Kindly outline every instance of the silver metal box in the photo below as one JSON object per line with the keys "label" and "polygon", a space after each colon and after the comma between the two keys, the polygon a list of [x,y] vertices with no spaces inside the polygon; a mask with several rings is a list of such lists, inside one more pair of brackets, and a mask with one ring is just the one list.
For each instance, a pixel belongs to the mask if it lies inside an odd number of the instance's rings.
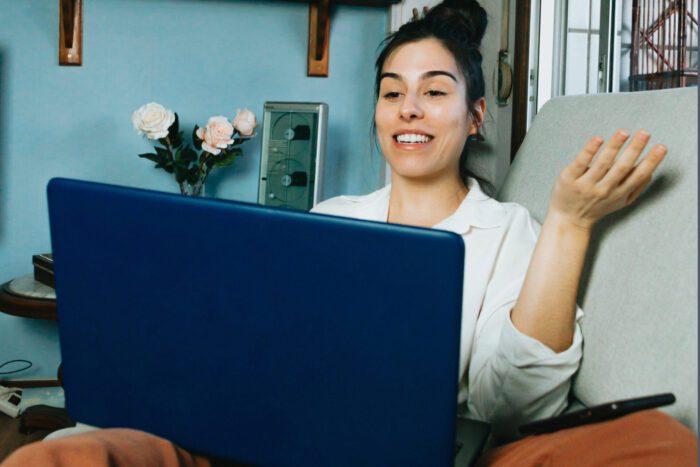
{"label": "silver metal box", "polygon": [[266,102],[264,106],[261,165],[258,203],[265,205],[304,210],[309,210],[319,201],[321,194],[321,178],[325,154],[328,105],[324,103],[279,102]]}

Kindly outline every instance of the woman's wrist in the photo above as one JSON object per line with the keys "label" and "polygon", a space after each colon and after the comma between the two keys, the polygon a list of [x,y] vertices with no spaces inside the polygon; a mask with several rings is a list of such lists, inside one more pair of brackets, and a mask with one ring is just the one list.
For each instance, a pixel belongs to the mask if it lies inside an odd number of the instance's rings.
{"label": "woman's wrist", "polygon": [[538,340],[556,352],[567,350],[572,342],[576,309],[576,296],[594,223],[550,207],[543,224],[519,297],[511,313],[511,322],[520,332]]}
{"label": "woman's wrist", "polygon": [[555,208],[550,205],[543,224],[551,224],[555,231],[559,233],[580,236],[590,237],[592,233],[595,224],[595,220],[585,218],[572,214],[563,212]]}

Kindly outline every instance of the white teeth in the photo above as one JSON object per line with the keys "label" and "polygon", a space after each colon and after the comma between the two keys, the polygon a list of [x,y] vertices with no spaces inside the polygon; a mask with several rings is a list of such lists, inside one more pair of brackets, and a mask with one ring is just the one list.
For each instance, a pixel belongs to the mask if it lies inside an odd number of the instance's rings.
{"label": "white teeth", "polygon": [[411,134],[401,134],[396,136],[397,142],[403,143],[407,143],[411,144],[418,143],[425,143],[431,140],[433,138],[427,135]]}

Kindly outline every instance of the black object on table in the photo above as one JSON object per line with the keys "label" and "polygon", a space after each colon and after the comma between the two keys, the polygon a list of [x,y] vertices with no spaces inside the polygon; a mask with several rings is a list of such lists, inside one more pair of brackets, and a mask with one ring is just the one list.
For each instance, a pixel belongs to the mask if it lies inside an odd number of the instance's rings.
{"label": "black object on table", "polygon": [[53,431],[69,427],[75,426],[76,422],[69,417],[65,409],[46,405],[37,405],[26,408],[23,412],[20,418],[20,424],[19,431],[23,434],[30,434],[38,430],[46,430]]}

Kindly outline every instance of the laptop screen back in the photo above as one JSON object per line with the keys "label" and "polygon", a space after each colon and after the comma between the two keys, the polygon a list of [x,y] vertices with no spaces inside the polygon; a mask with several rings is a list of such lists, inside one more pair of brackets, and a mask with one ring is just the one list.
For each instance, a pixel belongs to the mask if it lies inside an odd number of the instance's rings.
{"label": "laptop screen back", "polygon": [[453,461],[464,253],[463,239],[451,233],[298,212],[222,200],[204,199],[55,178],[48,187],[50,220],[55,269],[66,406],[75,420],[103,427],[131,427],[154,433],[190,450],[259,465],[451,465]]}

